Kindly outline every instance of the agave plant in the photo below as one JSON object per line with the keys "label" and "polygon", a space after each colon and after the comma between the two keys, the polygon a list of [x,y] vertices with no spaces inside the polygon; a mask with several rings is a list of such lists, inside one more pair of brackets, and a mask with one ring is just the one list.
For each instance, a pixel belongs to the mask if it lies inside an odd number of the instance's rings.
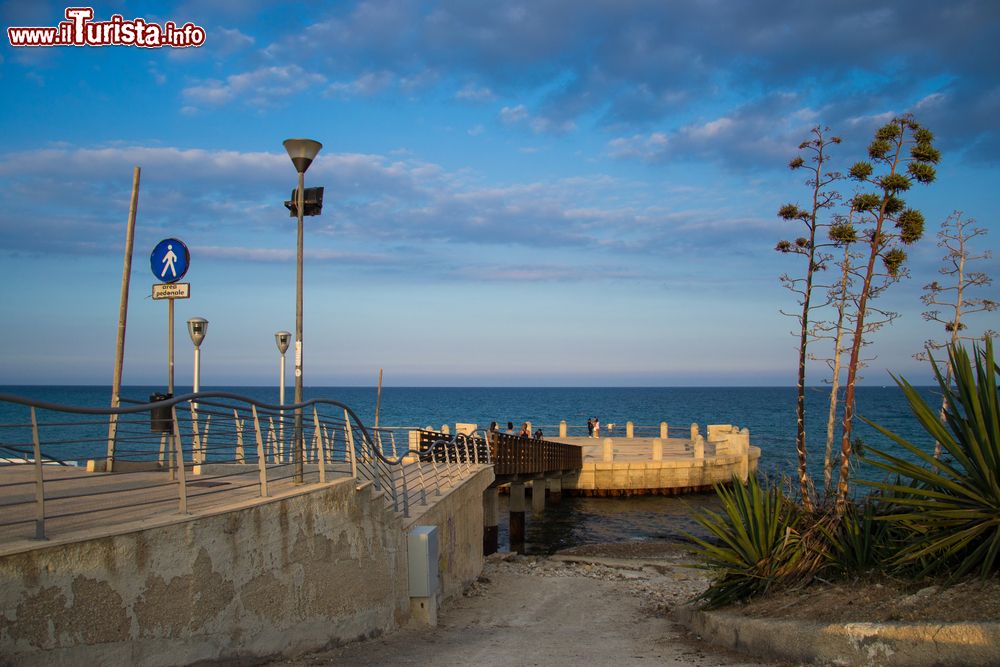
{"label": "agave plant", "polygon": [[872,446],[866,448],[865,461],[889,473],[896,481],[867,481],[863,483],[891,494],[890,507],[882,520],[896,523],[911,534],[894,559],[897,565],[916,566],[918,576],[935,573],[948,573],[952,581],[974,570],[983,578],[1000,570],[1000,410],[998,406],[997,378],[1000,369],[995,362],[992,343],[987,339],[985,349],[974,348],[974,361],[962,346],[949,346],[948,352],[954,372],[954,387],[944,379],[937,363],[932,363],[938,383],[949,404],[942,422],[936,408],[930,407],[904,379],[895,379],[903,391],[914,415],[924,430],[943,447],[947,456],[939,459],[903,438],[872,422],[866,421],[917,459],[914,463]]}
{"label": "agave plant", "polygon": [[833,521],[827,533],[829,538],[830,558],[834,567],[842,573],[854,575],[879,571],[884,565],[898,550],[898,532],[896,524],[880,520],[880,514],[885,514],[885,498],[870,497],[862,501],[849,503],[839,520]]}
{"label": "agave plant", "polygon": [[722,514],[704,509],[693,517],[715,540],[709,540],[690,535],[686,536],[693,544],[692,551],[699,561],[698,567],[709,570],[713,573],[713,579],[708,589],[699,597],[709,608],[721,606],[765,593],[774,583],[784,579],[794,570],[802,555],[799,528],[801,512],[797,506],[786,498],[778,485],[762,487],[754,476],[745,484],[735,478],[730,486],[717,485],[715,489],[722,503]]}

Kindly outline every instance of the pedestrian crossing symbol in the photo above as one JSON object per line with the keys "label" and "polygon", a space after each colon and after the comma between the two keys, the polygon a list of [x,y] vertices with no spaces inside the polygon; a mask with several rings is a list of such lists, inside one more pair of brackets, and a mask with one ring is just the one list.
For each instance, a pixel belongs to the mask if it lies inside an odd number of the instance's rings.
{"label": "pedestrian crossing symbol", "polygon": [[157,280],[163,283],[173,283],[183,278],[189,268],[190,256],[188,249],[182,241],[174,238],[167,238],[159,242],[151,253],[150,260],[151,271]]}

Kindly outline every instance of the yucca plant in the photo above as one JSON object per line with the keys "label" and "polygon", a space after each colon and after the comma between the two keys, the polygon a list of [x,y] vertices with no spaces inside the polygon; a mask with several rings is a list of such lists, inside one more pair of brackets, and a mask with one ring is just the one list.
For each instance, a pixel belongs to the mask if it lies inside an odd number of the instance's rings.
{"label": "yucca plant", "polygon": [[842,516],[829,530],[830,559],[834,568],[844,574],[861,575],[880,571],[898,550],[896,525],[879,519],[880,514],[884,514],[886,506],[881,498],[870,497],[862,501],[848,504]]}
{"label": "yucca plant", "polygon": [[715,490],[722,504],[722,513],[703,510],[693,517],[715,539],[704,539],[691,535],[686,536],[693,544],[691,551],[699,560],[698,567],[712,571],[712,583],[699,598],[710,608],[726,605],[765,593],[774,583],[783,579],[793,572],[802,555],[799,527],[801,512],[796,504],[787,499],[779,487],[773,484],[764,489],[754,476],[745,484],[735,478],[730,486],[716,485]]}
{"label": "yucca plant", "polygon": [[954,375],[954,386],[947,382],[937,364],[933,364],[937,381],[948,405],[943,422],[938,415],[938,409],[928,405],[905,379],[896,379],[907,399],[915,417],[933,440],[940,443],[947,455],[940,459],[877,424],[864,420],[917,459],[914,463],[872,446],[865,449],[865,461],[889,473],[897,481],[865,481],[867,485],[880,489],[892,496],[889,510],[880,520],[896,523],[911,534],[894,559],[896,565],[917,566],[917,575],[948,574],[951,581],[974,571],[984,578],[1000,570],[1000,410],[998,406],[997,379],[1000,369],[995,362],[992,342],[987,340],[984,350],[976,346],[973,361],[962,346],[949,345],[948,352]]}

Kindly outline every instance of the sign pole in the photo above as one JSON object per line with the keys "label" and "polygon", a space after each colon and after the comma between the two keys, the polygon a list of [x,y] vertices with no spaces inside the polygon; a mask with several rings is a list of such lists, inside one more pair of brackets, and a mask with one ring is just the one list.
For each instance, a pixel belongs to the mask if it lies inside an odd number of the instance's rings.
{"label": "sign pole", "polygon": [[[137,165],[134,170],[126,233],[123,273],[121,285],[120,304],[111,403],[112,409],[120,406],[120,394],[123,366],[123,360],[127,318],[129,289],[134,241],[134,234],[141,169]],[[108,473],[112,471],[115,453],[117,430],[117,414],[110,415],[105,469]]]}
{"label": "sign pole", "polygon": [[150,264],[153,275],[160,283],[153,285],[152,299],[167,299],[169,303],[168,312],[168,393],[172,396],[174,392],[174,299],[190,297],[189,283],[177,283],[186,274],[190,263],[190,254],[186,245],[176,238],[168,238],[160,241],[155,247],[150,256]]}
{"label": "sign pole", "polygon": [[169,297],[168,302],[168,390],[168,394],[172,396],[174,392],[174,299]]}

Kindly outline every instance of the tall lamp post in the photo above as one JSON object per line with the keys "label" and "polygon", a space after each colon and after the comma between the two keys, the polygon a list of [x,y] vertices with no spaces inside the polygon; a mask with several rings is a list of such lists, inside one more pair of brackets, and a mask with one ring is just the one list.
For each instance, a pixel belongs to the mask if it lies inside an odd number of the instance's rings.
{"label": "tall lamp post", "polygon": [[[296,194],[297,230],[296,285],[295,375],[295,403],[300,404],[303,399],[303,232],[303,219],[305,206],[304,185],[304,174],[322,147],[322,143],[309,139],[286,139],[283,144],[298,174],[298,184]],[[303,483],[304,439],[301,408],[296,408],[294,438],[294,483]]]}
{"label": "tall lamp post", "polygon": [[[187,321],[189,334],[194,346],[194,359],[193,390],[197,394],[200,390],[200,347],[207,333],[208,322],[205,318],[195,317]],[[199,451],[199,456],[200,460],[204,460],[204,452],[201,445],[201,439],[199,435],[196,446]],[[197,435],[197,402],[192,402],[192,416],[195,421]]]}
{"label": "tall lamp post", "polygon": [[[285,401],[285,385],[286,371],[285,354],[289,346],[292,334],[287,331],[279,331],[274,334],[276,343],[280,356],[279,393],[279,405],[284,405]],[[284,444],[283,432],[284,428],[283,410],[281,410],[279,417],[279,437],[280,447],[283,452]]]}

